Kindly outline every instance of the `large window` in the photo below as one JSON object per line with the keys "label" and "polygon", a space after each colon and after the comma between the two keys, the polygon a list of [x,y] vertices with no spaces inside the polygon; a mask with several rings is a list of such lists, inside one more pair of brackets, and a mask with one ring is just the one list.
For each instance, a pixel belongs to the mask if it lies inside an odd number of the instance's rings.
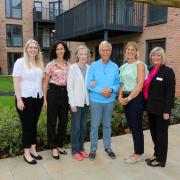
{"label": "large window", "polygon": [[34,4],[36,15],[37,20],[38,19],[42,19],[42,2],[35,1]]}
{"label": "large window", "polygon": [[12,72],[15,61],[19,58],[22,57],[22,53],[16,52],[10,52],[7,54],[8,58],[8,74],[11,74]]}
{"label": "large window", "polygon": [[[121,66],[123,63],[123,44],[113,44],[112,47],[112,53],[110,59],[119,66]],[[95,60],[98,60],[100,57],[99,52],[99,48],[97,45],[95,55]]]}
{"label": "large window", "polygon": [[161,39],[149,40],[146,41],[146,61],[147,65],[148,65],[152,64],[150,62],[149,55],[151,50],[155,47],[162,47],[165,51],[166,45],[166,39],[164,38]]}
{"label": "large window", "polygon": [[11,18],[21,19],[22,17],[22,0],[6,0],[6,17]]}
{"label": "large window", "polygon": [[156,24],[163,23],[167,22],[167,16],[168,8],[165,6],[149,5],[148,8],[148,15],[147,24],[150,25]]}
{"label": "large window", "polygon": [[22,36],[22,26],[20,25],[12,25],[8,24],[7,26],[6,24],[6,30],[7,42],[7,46],[18,47],[22,47],[23,43]]}
{"label": "large window", "polygon": [[[55,20],[55,17],[60,14],[58,13],[60,12],[59,9],[59,1],[55,1],[57,2],[49,2],[49,19],[51,20]],[[61,10],[62,3],[60,4],[60,8]]]}

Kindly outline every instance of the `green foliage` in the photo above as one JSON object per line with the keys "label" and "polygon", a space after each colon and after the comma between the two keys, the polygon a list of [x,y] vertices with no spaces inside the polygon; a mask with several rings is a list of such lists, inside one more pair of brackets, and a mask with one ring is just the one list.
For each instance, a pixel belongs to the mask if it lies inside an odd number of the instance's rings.
{"label": "green foliage", "polygon": [[0,75],[0,92],[14,92],[13,83],[12,76],[4,76]]}
{"label": "green foliage", "polygon": [[15,108],[9,107],[3,107],[5,108],[1,108],[0,119],[0,150],[1,152],[9,154],[10,156],[14,156],[21,153],[21,147],[22,146],[21,141],[21,126],[19,120],[19,119],[15,110]]}

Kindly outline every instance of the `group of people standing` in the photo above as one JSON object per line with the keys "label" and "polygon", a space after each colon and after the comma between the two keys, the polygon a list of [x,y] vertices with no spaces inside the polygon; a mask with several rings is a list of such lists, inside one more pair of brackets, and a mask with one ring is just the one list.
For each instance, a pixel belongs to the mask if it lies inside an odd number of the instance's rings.
{"label": "group of people standing", "polygon": [[[22,141],[24,149],[24,160],[30,164],[37,164],[37,161],[44,158],[36,152],[37,123],[43,104],[47,112],[47,126],[48,144],[51,150],[52,157],[57,160],[60,158],[60,154],[68,154],[63,147],[66,134],[66,130],[68,118],[68,111],[71,110],[71,152],[73,157],[78,160],[82,160],[89,157],[90,161],[96,159],[96,152],[98,148],[98,132],[101,121],[103,125],[103,136],[104,150],[109,158],[115,159],[116,155],[111,148],[111,122],[113,109],[115,105],[116,98],[118,95],[118,101],[123,105],[128,124],[132,134],[134,146],[134,152],[128,155],[123,159],[127,163],[136,163],[142,160],[144,152],[144,139],[142,127],[143,111],[146,110],[148,115],[150,131],[154,145],[154,154],[150,157],[146,159],[147,165],[154,167],[158,166],[165,167],[167,155],[168,143],[168,126],[175,93],[175,76],[173,70],[165,65],[166,56],[164,50],[159,47],[154,48],[150,54],[150,59],[153,66],[148,72],[147,66],[143,62],[139,60],[139,51],[136,42],[128,42],[125,49],[125,62],[120,68],[114,63],[110,59],[112,51],[112,47],[110,43],[106,41],[102,41],[99,46],[99,53],[101,58],[90,65],[87,64],[90,54],[89,50],[86,46],[82,45],[77,48],[75,52],[75,57],[76,61],[73,65],[69,63],[70,56],[70,52],[66,44],[61,41],[57,42],[52,48],[50,55],[50,61],[44,69],[40,48],[38,44],[35,40],[29,40],[24,47],[24,57],[17,60],[14,66],[13,73],[13,79],[15,92],[16,106],[22,125]],[[90,133],[90,153],[88,154],[84,148],[84,143],[86,135],[86,122],[89,109],[90,109],[90,118],[91,122]]]}

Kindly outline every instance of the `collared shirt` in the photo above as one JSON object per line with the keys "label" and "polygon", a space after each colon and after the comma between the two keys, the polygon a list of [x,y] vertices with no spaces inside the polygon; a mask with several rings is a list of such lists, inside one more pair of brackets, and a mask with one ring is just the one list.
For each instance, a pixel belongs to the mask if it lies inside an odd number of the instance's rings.
{"label": "collared shirt", "polygon": [[138,60],[136,61],[135,62],[130,64],[126,63],[124,64],[119,68],[120,72],[120,84],[121,82],[124,86],[123,87],[123,91],[129,91],[129,92],[133,90],[137,84],[137,64],[141,64],[140,63],[144,64],[145,68],[145,79],[147,78],[148,74],[147,66],[144,63],[144,62]]}
{"label": "collared shirt", "polygon": [[21,97],[30,97],[37,98],[38,93],[40,98],[43,96],[42,88],[43,70],[38,67],[32,66],[30,69],[26,64],[24,58],[20,58],[19,60],[18,58],[14,65],[12,76],[16,77],[20,77],[21,79],[20,83]]}
{"label": "collared shirt", "polygon": [[[115,101],[115,98],[120,86],[119,81],[119,73],[118,66],[114,63],[111,61],[110,61],[107,63],[106,64],[102,62],[101,58],[100,60],[97,61],[92,63],[89,71],[87,80],[88,88],[90,91],[90,100],[94,102],[103,103],[109,103]],[[112,88],[113,90],[110,97],[105,97],[101,94],[105,88]],[[91,87],[90,83],[95,81],[96,85],[95,87]]]}
{"label": "collared shirt", "polygon": [[70,64],[68,63],[66,63],[62,66],[59,65],[59,63],[58,65],[54,59],[53,61],[49,62],[46,66],[45,71],[50,77],[50,81],[48,82],[55,84],[59,86],[66,86],[67,84],[67,80],[68,72]]}

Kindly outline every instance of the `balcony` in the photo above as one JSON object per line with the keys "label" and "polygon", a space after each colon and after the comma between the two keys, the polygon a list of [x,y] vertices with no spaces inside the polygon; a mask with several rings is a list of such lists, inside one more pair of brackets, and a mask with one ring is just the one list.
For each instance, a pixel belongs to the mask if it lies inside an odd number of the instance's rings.
{"label": "balcony", "polygon": [[57,16],[56,21],[56,38],[67,41],[86,41],[95,39],[103,37],[105,31],[108,31],[108,37],[124,34],[133,33],[139,33],[143,31],[143,3],[133,2],[129,0],[88,0],[71,9]]}
{"label": "balcony", "polygon": [[34,22],[54,23],[55,25],[55,19],[58,14],[59,16],[59,9],[53,9],[41,7],[38,8],[34,7],[33,10],[33,18]]}

